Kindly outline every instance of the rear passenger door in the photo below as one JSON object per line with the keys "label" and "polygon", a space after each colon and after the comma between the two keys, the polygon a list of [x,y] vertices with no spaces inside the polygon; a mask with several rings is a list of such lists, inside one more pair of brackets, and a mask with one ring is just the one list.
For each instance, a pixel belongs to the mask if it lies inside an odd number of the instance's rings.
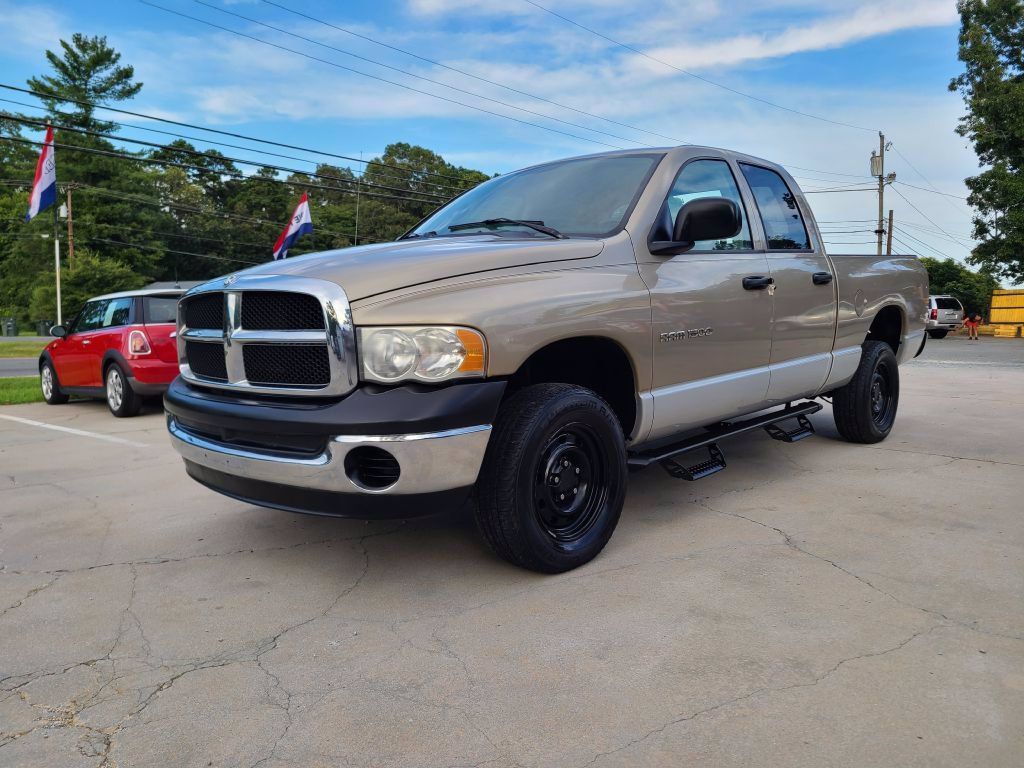
{"label": "rear passenger door", "polygon": [[836,320],[836,288],[831,264],[805,217],[806,202],[794,194],[795,185],[773,169],[741,162],[739,166],[754,198],[766,241],[768,266],[774,282],[774,297],[768,402],[774,404],[814,394],[823,386],[831,366]]}

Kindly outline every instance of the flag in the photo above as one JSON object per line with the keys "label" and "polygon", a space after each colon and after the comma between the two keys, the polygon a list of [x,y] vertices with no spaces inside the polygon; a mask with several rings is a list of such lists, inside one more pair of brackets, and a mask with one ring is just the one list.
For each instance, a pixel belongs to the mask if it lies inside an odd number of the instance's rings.
{"label": "flag", "polygon": [[30,221],[43,210],[55,204],[57,196],[57,189],[54,146],[54,132],[52,126],[48,126],[42,150],[38,160],[34,179],[29,198],[29,208],[25,218],[26,222]]}
{"label": "flag", "polygon": [[274,246],[273,255],[275,260],[287,257],[287,253],[298,238],[304,234],[309,234],[313,233],[313,228],[309,206],[308,195],[304,192],[288,224],[281,233]]}

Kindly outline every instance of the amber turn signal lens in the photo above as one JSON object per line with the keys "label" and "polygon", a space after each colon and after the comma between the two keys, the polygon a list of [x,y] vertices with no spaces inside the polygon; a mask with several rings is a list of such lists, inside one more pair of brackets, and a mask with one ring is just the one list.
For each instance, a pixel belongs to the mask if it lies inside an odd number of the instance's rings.
{"label": "amber turn signal lens", "polygon": [[466,350],[466,355],[458,370],[462,372],[485,372],[485,349],[484,342],[479,333],[466,329],[460,328],[455,331]]}

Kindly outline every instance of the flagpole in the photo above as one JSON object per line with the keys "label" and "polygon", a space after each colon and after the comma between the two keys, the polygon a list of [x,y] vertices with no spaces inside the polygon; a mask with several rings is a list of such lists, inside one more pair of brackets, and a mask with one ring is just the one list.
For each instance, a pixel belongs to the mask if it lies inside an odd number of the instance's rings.
{"label": "flagpole", "polygon": [[55,271],[56,285],[56,308],[57,326],[62,324],[61,278],[60,271],[59,223],[59,207],[55,200],[53,206],[54,244]]}

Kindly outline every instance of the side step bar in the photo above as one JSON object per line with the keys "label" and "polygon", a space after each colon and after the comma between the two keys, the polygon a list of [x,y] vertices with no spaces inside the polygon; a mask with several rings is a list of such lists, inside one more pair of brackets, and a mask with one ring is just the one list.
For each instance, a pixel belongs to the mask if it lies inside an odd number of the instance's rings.
{"label": "side step bar", "polygon": [[[651,447],[629,452],[627,462],[631,469],[643,468],[658,462],[674,477],[691,480],[703,478],[722,470],[726,467],[724,456],[716,443],[720,440],[760,428],[764,428],[772,438],[786,442],[795,442],[814,434],[813,426],[806,417],[821,410],[823,406],[818,402],[806,401],[740,421],[724,422],[718,426],[679,441],[657,444]],[[677,456],[701,448],[708,448],[708,458],[688,467],[674,460]],[[779,423],[790,419],[797,419],[797,426],[788,430],[780,427]]]}

